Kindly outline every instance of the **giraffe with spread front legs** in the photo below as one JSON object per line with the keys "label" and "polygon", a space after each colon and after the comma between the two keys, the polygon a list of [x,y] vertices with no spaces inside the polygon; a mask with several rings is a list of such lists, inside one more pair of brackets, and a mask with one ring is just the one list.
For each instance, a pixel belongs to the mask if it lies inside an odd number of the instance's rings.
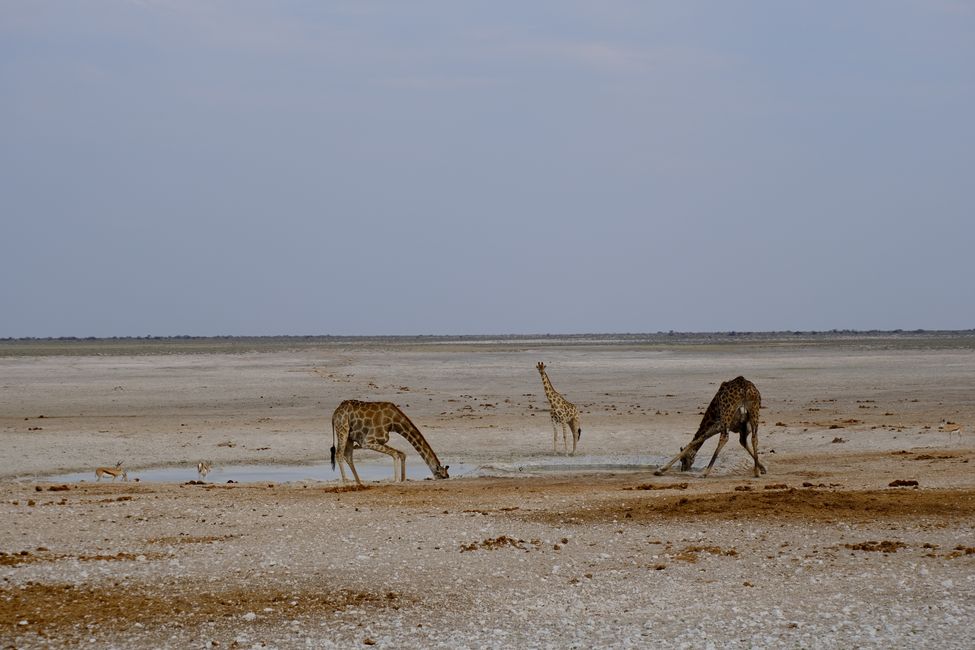
{"label": "giraffe with spread front legs", "polygon": [[[739,433],[741,445],[754,460],[754,477],[766,473],[766,469],[758,459],[757,434],[761,401],[761,396],[755,385],[741,375],[732,380],[722,383],[707,409],[703,417],[698,430],[690,443],[665,465],[653,473],[660,476],[680,459],[682,471],[688,471],[692,466],[697,452],[707,439],[720,433],[720,438],[709,464],[701,476],[707,477],[713,466],[719,453],[729,438],[729,431]],[[748,436],[751,432],[751,449],[748,444]]]}
{"label": "giraffe with spread front legs", "polygon": [[337,407],[332,416],[333,442],[331,449],[331,463],[334,471],[337,457],[343,482],[347,480],[343,464],[347,463],[358,485],[362,484],[352,459],[353,448],[357,446],[371,449],[393,457],[393,480],[405,481],[406,465],[406,453],[387,445],[391,432],[396,432],[406,438],[421,456],[437,479],[448,479],[448,467],[441,464],[432,448],[412,421],[392,402],[368,402],[356,400],[345,400]]}
{"label": "giraffe with spread front legs", "polygon": [[[558,428],[561,424],[564,447],[567,454],[571,455],[575,454],[578,441],[581,437],[581,421],[577,407],[566,399],[554,389],[546,373],[546,365],[539,361],[536,366],[541,376],[545,393],[550,405],[550,411],[553,428],[553,453],[557,453]],[[572,451],[568,453],[567,428],[572,431]]]}

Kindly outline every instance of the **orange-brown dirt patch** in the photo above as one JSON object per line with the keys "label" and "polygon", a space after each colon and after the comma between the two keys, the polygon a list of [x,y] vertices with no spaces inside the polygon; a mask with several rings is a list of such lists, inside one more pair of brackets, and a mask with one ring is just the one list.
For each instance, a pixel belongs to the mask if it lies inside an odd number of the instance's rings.
{"label": "orange-brown dirt patch", "polygon": [[29,551],[22,551],[14,553],[0,552],[0,566],[16,566],[27,564],[55,562],[65,559],[86,562],[109,561],[136,561],[140,556],[144,560],[150,560],[161,559],[169,556],[159,553],[151,553],[137,554],[126,552],[119,552],[112,554],[62,554],[52,553],[43,548],[33,552]]}
{"label": "orange-brown dirt patch", "polygon": [[677,496],[649,494],[644,497],[625,496],[615,501],[564,510],[523,513],[518,516],[542,522],[584,524],[626,519],[635,522],[680,518],[745,519],[768,518],[819,522],[835,520],[854,521],[868,521],[909,517],[970,519],[975,517],[975,490],[896,490],[834,491],[790,488],[786,490],[739,492]]}
{"label": "orange-brown dirt patch", "polygon": [[65,584],[29,584],[19,588],[0,588],[0,634],[6,635],[16,629],[19,633],[32,632],[41,636],[56,634],[59,642],[67,641],[74,635],[82,635],[92,626],[101,629],[125,629],[139,622],[144,625],[161,624],[195,625],[206,622],[256,612],[260,616],[272,611],[293,619],[330,613],[347,607],[372,608],[399,607],[402,597],[397,592],[376,593],[341,590],[331,592],[321,588],[311,591],[293,591],[255,586],[218,590],[199,589],[185,582],[175,584],[140,588],[117,584],[103,589]]}
{"label": "orange-brown dirt patch", "polygon": [[905,543],[897,541],[885,540],[881,541],[870,541],[852,544],[844,544],[845,549],[858,550],[872,552],[895,553],[898,549],[908,547]]}

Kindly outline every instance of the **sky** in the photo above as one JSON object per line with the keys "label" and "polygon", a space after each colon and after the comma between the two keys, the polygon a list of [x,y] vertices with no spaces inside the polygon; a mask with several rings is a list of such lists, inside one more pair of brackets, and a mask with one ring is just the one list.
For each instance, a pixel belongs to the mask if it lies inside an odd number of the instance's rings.
{"label": "sky", "polygon": [[975,0],[485,2],[435,1],[387,2],[147,0],[0,1],[0,337],[60,336],[505,334],[862,329],[969,329],[975,325]]}

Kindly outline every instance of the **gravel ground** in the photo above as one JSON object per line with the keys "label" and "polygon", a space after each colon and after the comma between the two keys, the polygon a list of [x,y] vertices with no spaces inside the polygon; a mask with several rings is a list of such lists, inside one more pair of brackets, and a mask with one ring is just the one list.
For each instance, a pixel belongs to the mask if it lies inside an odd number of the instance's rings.
{"label": "gravel ground", "polygon": [[[508,647],[659,646],[967,647],[975,617],[975,493],[974,489],[843,488],[841,474],[828,477],[833,487],[806,487],[794,473],[786,473],[779,484],[727,477],[683,487],[684,481],[630,475],[582,475],[567,479],[462,479],[450,482],[416,481],[352,491],[317,485],[258,486],[86,485],[50,492],[51,485],[9,486],[2,505],[4,521],[0,626],[5,641],[17,648],[92,642],[101,646],[340,647]],[[863,458],[860,465],[868,470],[888,462],[885,458]],[[962,464],[974,455],[957,453],[951,463]]]}
{"label": "gravel ground", "polygon": [[[975,628],[975,496],[972,349],[814,347],[648,350],[607,347],[392,349],[378,345],[298,353],[0,358],[0,431],[6,447],[0,466],[0,639],[3,647],[451,647],[799,647],[968,648]],[[216,455],[217,464],[321,461],[331,440],[323,432],[331,408],[344,398],[393,399],[416,421],[445,462],[555,463],[544,399],[531,361],[544,357],[556,388],[584,407],[583,452],[590,458],[668,457],[687,441],[717,384],[739,370],[757,383],[765,398],[760,452],[770,472],[753,480],[743,450],[729,443],[708,480],[691,473],[550,471],[512,478],[466,476],[436,482],[411,453],[407,483],[374,482],[357,491],[330,481],[280,484],[58,483],[36,478],[125,459],[131,468],[180,465]],[[941,431],[942,418],[962,423],[961,435]]]}

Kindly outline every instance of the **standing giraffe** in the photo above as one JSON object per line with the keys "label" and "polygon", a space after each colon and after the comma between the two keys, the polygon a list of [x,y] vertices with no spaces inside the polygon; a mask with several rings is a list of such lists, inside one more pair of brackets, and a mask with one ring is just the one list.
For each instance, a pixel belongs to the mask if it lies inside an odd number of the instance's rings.
{"label": "standing giraffe", "polygon": [[565,451],[568,453],[566,426],[572,431],[573,443],[571,455],[575,454],[577,443],[581,436],[581,421],[577,407],[566,399],[554,389],[545,371],[546,365],[540,361],[536,366],[541,376],[546,396],[550,404],[550,411],[553,428],[553,453],[557,453],[558,424],[561,424]]}
{"label": "standing giraffe", "polygon": [[342,461],[348,464],[358,485],[362,484],[352,460],[352,453],[355,445],[375,450],[393,457],[394,481],[397,480],[397,459],[400,467],[399,479],[405,481],[406,453],[387,445],[390,432],[397,432],[407,439],[425,461],[436,479],[448,478],[448,466],[441,465],[435,453],[416,426],[395,404],[388,402],[368,402],[356,400],[345,400],[337,407],[332,416],[333,442],[331,449],[331,460],[333,471],[338,457],[343,483],[347,480]]}
{"label": "standing giraffe", "polygon": [[[692,467],[696,454],[705,441],[714,435],[720,433],[720,438],[710,462],[701,477],[707,477],[714,464],[719,452],[728,440],[729,430],[740,434],[740,443],[754,460],[754,476],[758,477],[766,472],[766,468],[760,463],[757,451],[757,433],[761,403],[761,396],[756,386],[741,375],[732,380],[722,383],[707,409],[692,441],[664,466],[653,473],[658,476],[662,475],[679,459],[682,471],[687,471]],[[751,433],[751,449],[748,444],[749,429]]]}

